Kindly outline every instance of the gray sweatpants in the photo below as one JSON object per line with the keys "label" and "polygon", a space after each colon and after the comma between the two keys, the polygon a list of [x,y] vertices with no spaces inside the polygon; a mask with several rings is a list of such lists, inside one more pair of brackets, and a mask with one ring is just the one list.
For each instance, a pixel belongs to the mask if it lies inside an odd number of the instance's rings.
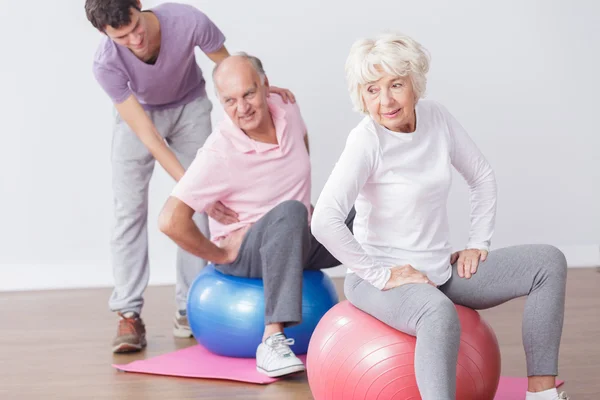
{"label": "gray sweatpants", "polygon": [[490,251],[486,262],[480,263],[477,273],[469,279],[461,278],[457,275],[456,265],[453,265],[453,274],[449,281],[438,288],[425,284],[407,284],[388,291],[380,291],[354,274],[349,274],[345,281],[345,293],[349,301],[358,308],[400,331],[416,336],[415,363],[416,380],[423,400],[454,400],[457,356],[460,338],[460,325],[453,303],[476,309],[484,309],[493,307],[518,297],[527,296],[522,325],[522,335],[527,364],[528,376],[558,375],[558,355],[563,323],[567,267],[565,258],[561,251],[549,245],[522,245]]}
{"label": "gray sweatpants", "polygon": [[[109,301],[110,310],[125,312],[132,311],[140,313],[143,305],[143,294],[149,279],[148,235],[147,231],[149,182],[153,172],[155,160],[147,148],[116,112],[112,148],[112,174],[114,205],[114,216],[111,249],[115,286]],[[158,131],[175,153],[183,167],[187,169],[211,132],[211,124],[210,113],[213,106],[207,97],[201,97],[185,105],[170,109],[148,112]],[[206,262],[178,248],[176,264],[176,303],[179,310],[186,309],[186,298],[189,287]],[[195,214],[194,219],[204,235],[209,236],[207,215],[203,214]]]}
{"label": "gray sweatpants", "polygon": [[[265,302],[265,324],[282,323],[287,327],[300,323],[302,319],[302,286],[303,270],[319,270],[341,265],[313,236],[308,225],[308,212],[304,204],[298,201],[284,201],[266,214],[249,229],[244,238],[237,258],[232,264],[218,264],[214,267],[225,274],[242,277],[263,278]],[[355,214],[352,209],[345,223],[351,230]]]}

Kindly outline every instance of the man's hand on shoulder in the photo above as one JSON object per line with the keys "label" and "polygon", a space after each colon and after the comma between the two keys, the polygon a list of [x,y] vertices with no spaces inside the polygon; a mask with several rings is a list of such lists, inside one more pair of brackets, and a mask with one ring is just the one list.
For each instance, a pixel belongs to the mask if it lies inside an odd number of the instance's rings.
{"label": "man's hand on shoulder", "polygon": [[269,90],[270,94],[277,94],[282,97],[284,103],[288,103],[288,101],[292,103],[296,102],[295,96],[293,94],[290,90],[273,86],[269,86]]}

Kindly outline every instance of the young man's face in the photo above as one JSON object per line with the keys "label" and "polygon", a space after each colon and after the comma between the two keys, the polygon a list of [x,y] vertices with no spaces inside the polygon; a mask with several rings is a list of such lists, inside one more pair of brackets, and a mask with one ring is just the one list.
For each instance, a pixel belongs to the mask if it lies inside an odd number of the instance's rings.
{"label": "young man's face", "polygon": [[149,40],[147,26],[147,19],[143,17],[142,12],[134,8],[130,8],[131,22],[128,24],[116,29],[110,26],[106,26],[105,31],[106,35],[116,43],[128,48],[137,56],[142,59],[146,58],[150,56]]}

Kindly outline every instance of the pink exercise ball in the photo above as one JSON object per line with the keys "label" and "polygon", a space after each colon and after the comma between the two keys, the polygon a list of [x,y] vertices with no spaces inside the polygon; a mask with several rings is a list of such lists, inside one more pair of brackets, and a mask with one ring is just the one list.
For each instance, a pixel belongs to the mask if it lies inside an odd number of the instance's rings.
{"label": "pink exercise ball", "polygon": [[[315,400],[421,400],[414,373],[414,354],[416,338],[394,329],[356,308],[346,300],[331,308],[323,317],[312,335],[307,354],[307,370],[309,385]],[[457,366],[457,400],[493,400],[499,382],[501,365],[500,352],[496,336],[489,324],[482,319],[477,311],[456,304],[461,327],[461,338]]]}

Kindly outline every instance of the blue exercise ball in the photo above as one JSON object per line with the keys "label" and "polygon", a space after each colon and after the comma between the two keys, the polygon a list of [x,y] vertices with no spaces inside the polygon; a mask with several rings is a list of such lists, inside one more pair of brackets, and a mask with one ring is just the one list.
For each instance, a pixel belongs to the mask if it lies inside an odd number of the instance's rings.
{"label": "blue exercise ball", "polygon": [[[223,356],[253,358],[264,334],[264,313],[265,307],[263,283],[261,278],[243,278],[226,275],[216,270],[212,264],[204,268],[194,281],[188,293],[187,306],[187,315],[192,332],[197,341],[210,351]],[[338,302],[338,297],[332,280],[321,271],[304,271],[303,276],[302,301],[302,323],[284,329],[286,336],[296,341],[291,347],[296,354],[306,354],[312,333],[323,315]]]}

